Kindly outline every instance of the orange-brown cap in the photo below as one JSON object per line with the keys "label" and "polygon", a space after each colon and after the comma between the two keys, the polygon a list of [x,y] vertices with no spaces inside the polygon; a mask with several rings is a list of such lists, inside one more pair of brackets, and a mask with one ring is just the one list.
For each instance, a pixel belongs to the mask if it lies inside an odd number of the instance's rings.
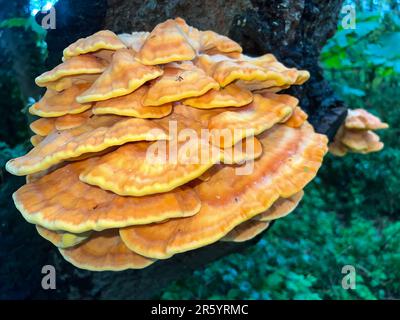
{"label": "orange-brown cap", "polygon": [[241,88],[234,84],[230,84],[224,88],[218,89],[213,89],[202,95],[197,97],[194,97],[183,100],[183,104],[193,107],[204,109],[218,108],[229,107],[240,107],[248,104],[252,102],[253,96],[251,92],[245,89]]}
{"label": "orange-brown cap", "polygon": [[155,260],[146,258],[135,253],[129,250],[121,240],[118,234],[118,230],[109,230],[93,234],[88,240],[79,245],[69,248],[59,250],[63,257],[70,263],[79,268],[94,271],[119,271],[129,269],[141,269],[146,267],[155,262]]}
{"label": "orange-brown cap", "polygon": [[291,116],[285,123],[288,126],[295,127],[299,127],[307,120],[308,116],[299,106],[296,106],[292,115]]}
{"label": "orange-brown cap", "polygon": [[48,89],[42,99],[40,100],[29,108],[29,112],[32,114],[43,117],[59,117],[68,114],[76,114],[81,113],[91,108],[91,103],[81,104],[76,101],[76,97],[89,88],[91,84],[85,83],[75,85],[63,91],[58,92]]}
{"label": "orange-brown cap", "polygon": [[200,36],[200,51],[204,52],[207,51],[214,50],[213,53],[242,53],[242,48],[238,43],[227,37],[210,30],[205,31],[201,31]]}
{"label": "orange-brown cap", "polygon": [[146,140],[147,141],[152,141],[169,138],[167,134],[159,125],[149,120],[136,118],[128,118],[106,115],[108,116],[95,116],[90,119],[84,124],[78,127],[61,131],[54,131],[48,136],[37,146],[25,155],[7,162],[6,169],[10,172],[16,175],[26,175],[44,170],[56,164],[68,159],[78,157],[84,154],[98,152],[102,151],[110,147],[120,145],[129,142]]}
{"label": "orange-brown cap", "polygon": [[219,89],[219,85],[214,79],[210,77],[202,70],[189,63],[184,63],[180,65],[176,64],[170,65],[165,67],[163,76],[156,80],[151,84],[144,101],[144,105],[149,106],[157,106],[176,101],[192,97],[200,96],[212,89]]}
{"label": "orange-brown cap", "polygon": [[60,78],[57,80],[45,83],[44,86],[48,89],[53,91],[60,92],[69,88],[76,85],[85,84],[92,85],[99,76],[99,74],[78,74],[80,75],[75,75],[67,76]]}
{"label": "orange-brown cap", "polygon": [[178,143],[166,141],[151,143],[147,142],[127,144],[93,162],[84,170],[80,176],[81,181],[124,196],[141,196],[170,191],[198,177],[218,162],[231,163],[240,163],[257,158],[262,154],[262,148],[260,142],[253,137],[241,141],[234,148],[222,150],[212,146],[206,140],[193,136],[188,140]]}
{"label": "orange-brown cap", "polygon": [[30,136],[30,141],[33,146],[37,146],[44,138],[44,137],[39,135],[35,135],[31,137]]}
{"label": "orange-brown cap", "polygon": [[157,25],[146,39],[139,52],[137,57],[143,64],[150,65],[165,64],[170,62],[191,60],[195,58],[196,52],[190,43],[187,36],[177,22],[171,19]]}
{"label": "orange-brown cap", "polygon": [[178,188],[170,192],[143,197],[122,197],[115,194],[84,183],[79,180],[79,175],[95,158],[71,163],[63,166],[42,176],[35,177],[28,183],[15,192],[13,196],[16,206],[27,221],[44,227],[51,230],[62,230],[71,233],[80,233],[92,230],[100,231],[106,229],[123,227],[138,224],[146,224],[163,221],[175,217],[186,217],[197,213],[200,208],[200,202],[194,191],[187,187]]}
{"label": "orange-brown cap", "polygon": [[30,124],[30,128],[35,134],[43,137],[46,136],[52,132],[55,128],[55,119],[53,118],[41,118],[34,121]]}
{"label": "orange-brown cap", "polygon": [[263,68],[247,62],[235,60],[222,55],[215,55],[211,56],[205,55],[200,55],[196,61],[196,65],[206,71],[208,75],[212,76],[223,88],[234,81],[240,80],[247,81],[264,81],[268,80],[270,76],[267,70]]}
{"label": "orange-brown cap", "polygon": [[36,78],[35,81],[38,86],[46,86],[50,82],[52,82],[64,77],[68,76],[88,74],[97,74],[102,73],[105,69],[107,64],[105,61],[95,57],[91,55],[80,55],[67,60],[51,70],[44,73]]}
{"label": "orange-brown cap", "polygon": [[211,130],[211,142],[225,148],[233,145],[243,138],[249,135],[257,135],[270,128],[277,123],[281,122],[290,117],[294,109],[293,103],[287,101],[284,97],[276,95],[263,96],[255,94],[252,103],[244,107],[235,109],[234,111],[227,111],[219,114],[211,118],[207,127]]}
{"label": "orange-brown cap", "polygon": [[90,236],[91,232],[87,232],[78,234],[71,233],[63,231],[53,231],[42,227],[38,225],[36,225],[37,232],[44,238],[52,243],[56,246],[60,248],[65,248],[72,247],[84,241]]}
{"label": "orange-brown cap", "polygon": [[273,220],[284,217],[293,211],[297,207],[304,195],[304,191],[301,191],[287,198],[279,198],[269,209],[253,218],[254,220],[267,222]]}
{"label": "orange-brown cap", "polygon": [[159,77],[163,72],[161,68],[157,66],[146,66],[137,61],[135,57],[134,51],[127,49],[122,49],[115,52],[112,58],[111,64],[107,68],[92,85],[90,88],[77,97],[77,102],[84,103],[95,101],[101,101],[116,97],[122,96],[132,92],[148,81]]}
{"label": "orange-brown cap", "polygon": [[54,118],[55,122],[55,128],[60,131],[75,128],[80,126],[86,123],[93,115],[92,110],[87,110],[87,111],[77,114],[68,114],[60,117]]}
{"label": "orange-brown cap", "polygon": [[170,103],[154,107],[152,106],[143,106],[143,99],[147,94],[149,87],[144,85],[133,92],[124,96],[118,97],[103,101],[100,101],[96,103],[93,109],[93,114],[114,114],[124,116],[136,117],[141,118],[161,118],[166,116],[172,112],[172,104]]}
{"label": "orange-brown cap", "polygon": [[348,114],[344,124],[347,129],[370,130],[386,129],[390,126],[386,123],[382,122],[377,116],[375,116],[366,110],[364,109],[356,109],[352,110],[348,110]]}
{"label": "orange-brown cap", "polygon": [[109,50],[115,50],[122,49],[126,47],[116,34],[109,30],[102,30],[85,38],[81,38],[64,49],[63,54],[65,58],[69,58],[87,53],[94,52],[104,49]]}
{"label": "orange-brown cap", "polygon": [[279,197],[289,197],[303,189],[305,185],[314,178],[324,155],[327,151],[327,136],[314,133],[312,126],[306,123],[301,128],[291,128],[284,125],[277,125],[264,133],[259,137],[264,149],[262,156],[254,162],[254,168],[249,175],[237,175],[236,167],[226,166],[214,174],[208,181],[198,184],[195,189],[202,203],[200,211],[194,216],[181,219],[172,219],[166,222],[151,225],[135,226],[119,229],[122,239],[128,247],[138,253],[148,257],[164,259],[177,253],[198,248],[219,240],[235,227],[241,223],[268,209]]}
{"label": "orange-brown cap", "polygon": [[232,230],[225,236],[220,241],[235,242],[242,242],[247,241],[252,239],[263,232],[269,227],[269,223],[267,222],[251,220],[247,220],[236,227]]}
{"label": "orange-brown cap", "polygon": [[380,151],[384,146],[384,145],[380,140],[379,136],[371,130],[345,130],[340,142],[348,148],[353,152],[360,153],[367,153]]}

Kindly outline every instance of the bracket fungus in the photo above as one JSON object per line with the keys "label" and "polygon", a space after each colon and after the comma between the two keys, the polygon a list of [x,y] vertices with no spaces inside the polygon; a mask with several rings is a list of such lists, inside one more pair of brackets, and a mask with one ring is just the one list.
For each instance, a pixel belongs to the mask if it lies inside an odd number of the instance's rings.
{"label": "bracket fungus", "polygon": [[52,132],[55,128],[55,119],[51,118],[41,118],[39,119],[34,121],[30,124],[30,128],[35,134],[43,137],[46,136]]}
{"label": "bracket fungus", "polygon": [[221,241],[234,242],[242,242],[250,240],[258,235],[264,231],[269,227],[269,222],[258,221],[254,220],[247,220],[230,231],[225,237],[221,239]]}
{"label": "bracket fungus", "polygon": [[202,109],[218,108],[229,107],[240,107],[248,104],[252,102],[253,96],[251,92],[245,89],[243,89],[234,84],[230,84],[224,88],[213,89],[200,96],[186,99],[183,102],[185,105]]}
{"label": "bracket fungus", "polygon": [[92,85],[89,83],[83,83],[81,84],[77,84],[66,89],[60,92],[55,91],[48,89],[45,94],[40,101],[34,104],[29,108],[29,112],[34,115],[42,117],[57,117],[62,116],[68,114],[78,114],[84,112],[92,107],[91,103],[81,104],[76,101],[76,97]]}
{"label": "bracket fungus", "polygon": [[47,86],[47,84],[58,80],[62,78],[67,76],[71,76],[93,74],[99,74],[103,72],[107,66],[107,62],[96,57],[92,55],[80,55],[65,61],[51,70],[44,73],[36,78],[35,81],[38,86],[45,87]]}
{"label": "bracket fungus", "polygon": [[343,156],[350,152],[351,153],[358,153],[365,154],[382,150],[384,146],[383,142],[381,142],[379,136],[373,131],[381,129],[387,129],[389,125],[383,122],[377,117],[363,109],[355,109],[353,110],[349,110],[346,119],[337,132],[333,142],[329,144],[329,151],[336,156]]}
{"label": "bracket fungus", "polygon": [[65,248],[72,247],[86,240],[90,236],[91,232],[82,233],[78,234],[71,233],[64,231],[52,231],[43,227],[36,225],[37,232],[44,238],[49,241],[57,247],[60,248]]}
{"label": "bracket fungus", "polygon": [[30,137],[30,141],[33,146],[37,146],[44,138],[43,136],[38,135],[34,135]]}
{"label": "bracket fungus", "polygon": [[104,270],[118,271],[128,269],[141,269],[147,267],[156,261],[142,256],[141,256],[128,249],[119,236],[117,231],[114,229],[110,229],[93,235],[86,241],[81,244],[74,247],[59,249],[60,252],[65,259],[77,267],[93,271],[106,271]]}
{"label": "bracket fungus", "polygon": [[63,56],[67,59],[76,56],[92,52],[96,52],[100,50],[109,50],[114,51],[120,49],[126,48],[125,44],[121,40],[118,36],[111,31],[107,30],[103,30],[87,37],[79,40],[65,48],[63,52]]}
{"label": "bracket fungus", "polygon": [[172,112],[172,104],[168,103],[154,107],[154,106],[143,106],[143,100],[146,95],[148,91],[148,86],[142,86],[130,94],[102,101],[97,102],[93,108],[93,114],[111,114],[141,118],[160,118],[164,117],[168,115]]}
{"label": "bracket fungus", "polygon": [[[153,31],[117,35],[105,29],[66,47],[61,65],[36,78],[36,84],[48,88],[43,98],[30,108],[30,112],[40,118],[31,124],[33,149],[20,158],[10,160],[5,167],[14,175],[27,175],[27,183],[14,193],[13,198],[16,206],[26,220],[36,226],[39,234],[56,246],[67,261],[80,268],[97,271],[145,268],[159,259],[166,259],[176,254],[205,246],[218,241],[246,241],[268,228],[270,221],[285,216],[293,210],[302,198],[304,188],[316,175],[328,147],[327,137],[315,132],[295,97],[277,92],[293,85],[300,85],[310,77],[308,71],[285,67],[271,54],[255,57],[244,56],[240,45],[227,37],[209,30],[203,31],[190,26],[181,17],[158,24]],[[383,126],[362,113],[347,124],[353,130],[374,130]]]}
{"label": "bracket fungus", "polygon": [[96,101],[101,101],[125,95],[132,92],[148,81],[159,77],[163,72],[161,67],[157,66],[149,66],[143,65],[135,59],[135,54],[133,50],[125,49],[121,49],[114,53],[110,64],[96,80],[91,87],[76,98],[77,102],[84,103]]}

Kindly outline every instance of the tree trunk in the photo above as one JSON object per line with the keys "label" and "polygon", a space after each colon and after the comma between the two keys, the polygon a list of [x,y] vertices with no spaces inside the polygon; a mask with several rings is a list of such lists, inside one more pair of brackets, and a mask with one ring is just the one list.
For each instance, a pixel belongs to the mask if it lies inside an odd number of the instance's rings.
{"label": "tree trunk", "polygon": [[[49,60],[48,68],[58,64],[62,55],[62,49],[75,40],[103,28],[111,29],[116,32],[149,31],[157,24],[169,18],[180,16],[190,24],[200,29],[209,29],[228,35],[242,45],[245,53],[259,55],[270,52],[288,66],[310,70],[311,78],[306,84],[287,91],[300,99],[302,107],[308,112],[311,122],[318,132],[327,134],[331,139],[347,113],[344,103],[336,97],[324,77],[318,62],[320,52],[325,43],[335,32],[342,0],[227,0],[207,0],[195,2],[188,0],[159,1],[119,0],[104,0],[82,1],[62,0],[56,4],[57,28],[49,32],[48,37]],[[256,243],[259,238],[243,244],[226,243],[220,242],[198,250],[177,255],[167,261],[158,261],[148,269],[98,273],[79,270],[70,265],[61,258],[50,245],[41,244],[42,252],[38,253],[26,239],[37,238],[32,227],[31,233],[12,246],[20,245],[26,255],[24,259],[34,252],[38,255],[45,256],[32,271],[39,273],[44,261],[57,267],[57,292],[45,292],[40,289],[40,283],[21,284],[18,290],[24,290],[23,295],[27,297],[37,297],[39,293],[49,298],[121,298],[144,299],[156,296],[171,282],[188,275],[212,261],[228,254],[239,251]]]}

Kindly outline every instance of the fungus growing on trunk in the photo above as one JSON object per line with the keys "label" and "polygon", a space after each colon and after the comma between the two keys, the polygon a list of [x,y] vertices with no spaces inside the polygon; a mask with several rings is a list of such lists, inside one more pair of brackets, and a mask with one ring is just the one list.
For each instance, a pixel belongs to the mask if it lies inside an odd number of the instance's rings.
{"label": "fungus growing on trunk", "polygon": [[329,146],[329,151],[336,156],[345,156],[348,152],[365,154],[382,150],[384,146],[379,137],[374,131],[381,129],[387,129],[389,125],[383,122],[377,117],[363,109],[348,110],[348,114],[344,122],[337,132],[333,142]]}
{"label": "fungus growing on trunk", "polygon": [[[327,137],[315,132],[294,96],[274,93],[293,85],[300,85],[309,78],[308,71],[285,67],[270,53],[257,58],[244,55],[239,44],[225,36],[191,27],[181,17],[158,24],[151,33],[141,32],[117,35],[109,31],[101,31],[73,43],[64,50],[63,63],[35,79],[38,85],[48,87],[45,96],[29,110],[42,118],[32,123],[34,148],[24,156],[9,161],[5,168],[15,175],[27,175],[27,183],[14,193],[13,198],[17,208],[28,222],[35,224],[39,233],[58,247],[64,258],[79,268],[91,270],[117,270],[144,268],[159,259],[166,259],[178,253],[196,249],[218,241],[245,241],[266,230],[271,220],[281,218],[293,210],[301,199],[304,187],[315,177],[327,150]],[[359,115],[360,120],[351,126],[369,130],[378,128],[378,122],[364,121],[365,115]]]}

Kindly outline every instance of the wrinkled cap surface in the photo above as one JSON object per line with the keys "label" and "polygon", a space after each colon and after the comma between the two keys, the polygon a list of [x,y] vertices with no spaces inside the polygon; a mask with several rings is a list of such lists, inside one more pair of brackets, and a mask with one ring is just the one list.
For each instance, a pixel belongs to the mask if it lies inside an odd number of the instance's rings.
{"label": "wrinkled cap surface", "polygon": [[196,54],[195,50],[191,45],[187,36],[178,24],[173,20],[170,19],[157,25],[146,39],[139,52],[137,57],[143,64],[150,65],[165,64],[170,62],[191,60],[195,58]]}
{"label": "wrinkled cap surface", "polygon": [[97,58],[91,55],[80,55],[67,60],[51,70],[44,73],[36,78],[35,81],[38,86],[46,86],[47,83],[52,82],[64,77],[68,76],[90,74],[97,74],[101,73],[105,70],[107,63],[103,60]]}
{"label": "wrinkled cap surface", "polygon": [[60,92],[76,85],[85,84],[89,85],[93,84],[95,80],[99,77],[99,74],[80,74],[76,75],[66,76],[53,81],[49,82],[46,82],[44,86],[48,89],[53,91]]}
{"label": "wrinkled cap surface", "polygon": [[242,242],[247,241],[252,239],[263,232],[270,226],[268,222],[249,220],[242,223],[229,232],[226,236],[221,239],[221,241],[234,242]]}
{"label": "wrinkled cap surface", "polygon": [[44,138],[44,137],[39,135],[35,135],[31,137],[30,136],[30,141],[33,146],[37,146]]}
{"label": "wrinkled cap surface", "polygon": [[48,136],[37,146],[25,155],[7,162],[6,169],[10,172],[16,175],[26,175],[44,170],[56,164],[68,159],[78,157],[84,154],[99,152],[113,146],[121,145],[128,142],[145,140],[150,141],[168,138],[167,134],[160,126],[155,123],[145,119],[133,118],[127,118],[116,116],[95,116],[82,125],[78,127],[61,131],[54,131]]}
{"label": "wrinkled cap surface", "polygon": [[109,230],[94,234],[86,241],[81,244],[71,248],[59,249],[60,252],[64,258],[76,267],[93,271],[119,271],[129,269],[141,269],[146,267],[155,262],[155,260],[146,258],[135,253],[129,250],[119,237],[117,230]]}
{"label": "wrinkled cap surface", "polygon": [[44,227],[51,230],[62,230],[72,233],[80,233],[92,230],[100,231],[106,229],[123,227],[135,224],[145,224],[162,221],[171,218],[189,216],[197,213],[200,208],[200,202],[194,191],[187,187],[177,188],[170,192],[143,197],[122,197],[115,194],[84,183],[79,180],[79,176],[83,170],[89,166],[96,159],[92,158],[83,161],[71,163],[42,176],[32,177],[29,184],[23,186],[12,195],[16,206],[27,221]]}
{"label": "wrinkled cap surface", "polygon": [[113,56],[110,64],[107,68],[92,85],[90,88],[77,97],[77,101],[80,103],[85,103],[95,101],[101,101],[125,95],[132,92],[148,81],[156,78],[162,75],[163,72],[161,68],[157,66],[146,66],[137,61],[135,57],[134,51],[127,49],[122,49],[115,52]]}
{"label": "wrinkled cap surface", "polygon": [[250,81],[264,81],[269,80],[270,76],[267,70],[263,68],[247,62],[231,59],[225,56],[219,55],[210,56],[208,55],[200,55],[197,60],[196,65],[206,71],[209,76],[211,76],[223,87],[237,80]]}
{"label": "wrinkled cap surface", "polygon": [[46,136],[52,132],[55,128],[55,119],[54,119],[41,118],[34,121],[30,124],[30,128],[35,134],[43,137]]}
{"label": "wrinkled cap surface", "polygon": [[239,142],[234,148],[221,150],[209,144],[207,140],[202,140],[196,137],[178,143],[166,141],[151,143],[144,142],[127,144],[89,164],[80,176],[81,181],[124,196],[141,196],[170,191],[200,176],[215,164],[221,161],[225,163],[239,163],[259,157],[262,151],[260,142],[252,137]]}
{"label": "wrinkled cap surface", "polygon": [[194,107],[202,109],[220,108],[227,107],[240,107],[248,104],[252,102],[253,96],[251,92],[245,89],[240,88],[234,84],[230,84],[224,88],[219,89],[213,89],[200,96],[192,98],[185,99],[182,103],[188,106]]}
{"label": "wrinkled cap surface", "polygon": [[93,109],[93,114],[114,114],[124,116],[136,117],[141,118],[161,118],[168,115],[172,112],[172,104],[170,103],[154,107],[155,106],[143,106],[143,99],[147,94],[148,90],[148,86],[142,86],[133,92],[129,94],[104,101],[100,101],[96,103]]}
{"label": "wrinkled cap surface", "polygon": [[122,49],[126,47],[124,43],[120,40],[118,36],[109,30],[102,30],[85,38],[81,38],[64,49],[63,54],[65,58],[69,58],[87,53],[94,52],[104,49],[109,50],[115,50]]}
{"label": "wrinkled cap surface", "polygon": [[218,171],[207,181],[199,183],[195,189],[202,203],[200,211],[195,216],[178,219],[172,219],[166,222],[151,225],[135,226],[120,229],[120,235],[127,246],[132,250],[148,257],[164,259],[178,253],[204,246],[219,240],[235,227],[245,221],[266,210],[280,197],[289,197],[302,190],[307,183],[314,178],[318,169],[327,150],[327,136],[315,134],[310,124],[305,123],[301,128],[292,128],[282,125],[277,125],[263,134],[259,138],[263,146],[263,155],[254,162],[254,168],[249,175],[238,175],[235,166],[227,166]]}
{"label": "wrinkled cap surface", "polygon": [[44,238],[49,241],[56,246],[60,248],[67,248],[72,247],[84,241],[89,237],[91,233],[87,232],[78,234],[71,233],[63,231],[54,231],[44,228],[40,226],[36,225],[37,232]]}
{"label": "wrinkled cap surface", "polygon": [[299,127],[307,120],[308,116],[299,106],[296,106],[294,109],[293,113],[289,119],[285,122],[286,125],[294,128]]}
{"label": "wrinkled cap surface", "polygon": [[55,122],[55,128],[58,130],[65,130],[75,128],[80,126],[86,123],[93,115],[92,110],[87,110],[87,111],[77,114],[69,114],[59,117],[54,118]]}
{"label": "wrinkled cap surface", "polygon": [[269,209],[262,213],[254,217],[253,219],[259,221],[266,221],[266,222],[280,218],[284,217],[293,211],[297,207],[301,200],[304,195],[304,191],[301,191],[287,198],[279,198]]}
{"label": "wrinkled cap surface", "polygon": [[29,108],[29,112],[32,114],[43,117],[59,117],[68,114],[76,114],[81,113],[91,108],[93,106],[89,103],[81,104],[76,101],[76,97],[86,90],[90,87],[90,83],[85,83],[81,84],[78,84],[71,87],[60,92],[53,91],[48,89],[45,94],[38,102],[34,104]]}
{"label": "wrinkled cap surface", "polygon": [[344,130],[343,136],[341,138],[340,142],[354,152],[364,153],[375,152],[379,151],[385,146],[380,140],[379,136],[371,130]]}
{"label": "wrinkled cap surface", "polygon": [[389,127],[387,123],[382,122],[377,116],[375,116],[364,109],[356,109],[352,110],[348,110],[348,114],[345,121],[345,127],[349,129],[372,130],[385,129]]}
{"label": "wrinkled cap surface", "polygon": [[156,80],[151,84],[144,101],[144,105],[151,106],[158,106],[167,103],[181,100],[187,98],[204,95],[208,91],[212,89],[219,89],[219,85],[202,70],[189,63],[182,65],[171,65],[165,67],[163,76]]}

